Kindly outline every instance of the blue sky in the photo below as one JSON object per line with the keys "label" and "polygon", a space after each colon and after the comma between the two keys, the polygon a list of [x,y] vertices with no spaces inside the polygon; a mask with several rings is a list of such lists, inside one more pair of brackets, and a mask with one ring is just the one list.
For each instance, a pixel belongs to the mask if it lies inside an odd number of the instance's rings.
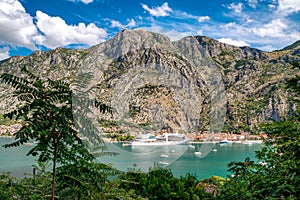
{"label": "blue sky", "polygon": [[200,0],[107,0],[0,0],[0,60],[16,55],[27,55],[38,49],[43,50],[53,49],[58,47],[87,48],[107,40],[123,29],[145,28],[151,31],[168,35],[173,41],[189,35],[202,35],[216,39],[222,42],[240,46],[248,46],[268,51],[282,48],[300,39],[300,0],[212,0],[208,1]]}

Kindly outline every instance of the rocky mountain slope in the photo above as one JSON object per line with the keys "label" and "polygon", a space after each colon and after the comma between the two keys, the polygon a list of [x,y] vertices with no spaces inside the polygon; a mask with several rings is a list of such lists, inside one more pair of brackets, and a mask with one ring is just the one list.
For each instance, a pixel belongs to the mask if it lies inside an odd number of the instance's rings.
{"label": "rocky mountain slope", "polygon": [[[271,120],[279,120],[283,117],[292,114],[296,108],[293,102],[293,94],[285,90],[283,86],[284,80],[300,74],[299,69],[293,68],[291,63],[300,61],[300,48],[299,41],[290,46],[278,51],[270,52],[265,52],[248,47],[237,47],[221,43],[208,37],[200,36],[187,37],[173,42],[166,36],[146,31],[141,29],[135,30],[124,30],[111,39],[105,42],[87,49],[75,50],[60,48],[46,52],[36,51],[32,55],[24,57],[13,57],[1,62],[0,69],[3,72],[20,73],[20,68],[26,66],[41,77],[62,78],[77,86],[81,84],[85,86],[81,88],[77,87],[75,93],[92,98],[96,97],[113,106],[115,110],[114,116],[102,116],[98,113],[93,113],[94,118],[108,126],[113,124],[126,131],[161,130],[187,132],[203,130],[237,132],[241,130],[254,130],[259,123]],[[4,112],[19,104],[11,95],[11,90],[2,84],[0,92],[0,111]],[[94,90],[92,95],[86,91],[100,83],[100,89]],[[109,124],[107,120],[115,121]]]}

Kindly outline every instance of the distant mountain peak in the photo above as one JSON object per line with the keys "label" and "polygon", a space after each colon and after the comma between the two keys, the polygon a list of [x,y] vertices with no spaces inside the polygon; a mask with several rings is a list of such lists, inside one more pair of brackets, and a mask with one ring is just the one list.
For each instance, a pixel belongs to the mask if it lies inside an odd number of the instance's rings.
{"label": "distant mountain peak", "polygon": [[100,44],[95,47],[104,52],[110,57],[114,57],[115,58],[125,54],[131,51],[137,50],[140,49],[146,49],[151,48],[155,46],[168,47],[172,45],[170,38],[165,35],[151,32],[144,29],[136,29],[132,30],[128,29],[124,29],[118,33],[113,37],[107,41]]}
{"label": "distant mountain peak", "polygon": [[300,40],[297,41],[290,45],[282,49],[283,50],[290,50],[300,47]]}
{"label": "distant mountain peak", "polygon": [[[208,130],[211,122],[221,122],[208,116],[221,117],[217,119],[225,119],[224,132],[235,132],[241,129],[254,130],[257,124],[279,117],[284,117],[294,112],[294,106],[290,99],[294,95],[283,90],[280,86],[286,79],[299,74],[290,63],[300,60],[300,40],[287,47],[285,51],[271,52],[265,52],[249,47],[239,47],[223,43],[205,36],[188,36],[176,41],[171,41],[168,36],[143,29],[124,29],[109,40],[85,50],[76,50],[61,48],[45,52],[37,51],[29,56],[23,57],[13,57],[4,61],[0,62],[0,72],[10,72],[15,73],[22,67],[26,66],[41,77],[57,79],[62,78],[71,82],[84,76],[80,74],[95,74],[95,78],[91,83],[101,83],[101,90],[96,93],[105,102],[112,105],[117,111],[113,118],[121,123],[120,127],[128,127],[123,121],[133,124],[132,129],[159,127],[174,131],[187,130],[192,130],[199,125],[199,129]],[[14,101],[11,96],[11,91],[0,83],[0,112],[10,108]],[[226,111],[226,116],[220,115],[212,109],[220,107]],[[216,97],[211,95],[221,94],[224,96]]]}

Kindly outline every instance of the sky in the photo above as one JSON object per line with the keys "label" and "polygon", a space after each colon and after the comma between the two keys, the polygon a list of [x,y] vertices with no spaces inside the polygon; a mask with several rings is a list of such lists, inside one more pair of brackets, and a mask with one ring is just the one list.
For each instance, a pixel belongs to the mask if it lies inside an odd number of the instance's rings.
{"label": "sky", "polygon": [[45,51],[59,47],[74,48],[87,48],[110,39],[120,31],[124,29],[130,29],[143,28],[153,32],[165,34],[173,40],[177,40],[187,36],[203,35],[219,41],[237,46],[248,46],[266,51],[281,49],[300,39],[300,0],[212,0],[208,1],[200,0],[96,0],[0,0],[0,60],[17,55],[26,56],[37,50]]}

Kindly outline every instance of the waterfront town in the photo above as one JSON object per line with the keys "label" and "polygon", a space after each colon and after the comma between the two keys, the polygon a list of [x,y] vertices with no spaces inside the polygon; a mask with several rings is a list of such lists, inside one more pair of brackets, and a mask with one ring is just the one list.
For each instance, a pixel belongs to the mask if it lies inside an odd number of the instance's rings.
{"label": "waterfront town", "polygon": [[[232,142],[236,142],[248,140],[255,141],[261,141],[267,138],[267,136],[266,135],[262,133],[258,134],[251,134],[248,132],[243,131],[239,134],[227,133],[223,132],[219,133],[208,133],[206,130],[202,133],[194,132],[185,134],[185,136],[194,142],[203,142],[216,141],[220,141],[227,140]],[[4,125],[0,125],[0,137],[13,137],[13,134],[17,132],[22,126],[21,124],[15,124],[8,126]],[[108,136],[111,142],[119,142],[115,139],[118,137],[110,137],[110,136],[114,135],[115,136],[132,136],[134,137],[140,134],[134,133],[130,134],[119,131],[117,129],[113,132],[109,131],[109,133],[105,132],[104,135]],[[151,131],[148,133],[154,134],[152,135],[158,136],[166,133],[166,131],[159,131],[155,132]],[[131,137],[121,137],[124,138],[133,138]]]}

